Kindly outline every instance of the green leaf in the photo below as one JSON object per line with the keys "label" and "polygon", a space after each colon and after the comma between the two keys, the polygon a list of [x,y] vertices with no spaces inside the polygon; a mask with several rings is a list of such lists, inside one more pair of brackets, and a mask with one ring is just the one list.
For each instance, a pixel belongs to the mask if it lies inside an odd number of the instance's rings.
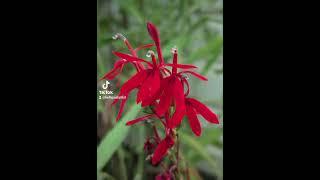
{"label": "green leaf", "polygon": [[144,18],[142,14],[141,13],[141,12],[137,6],[135,1],[131,1],[125,0],[127,1],[121,0],[119,2],[119,3],[122,9],[123,8],[126,12],[130,13],[127,15],[132,16],[137,20],[138,20],[139,23],[142,24],[144,23]]}
{"label": "green leaf", "polygon": [[101,141],[97,149],[97,172],[101,171],[101,170],[110,159],[115,151],[116,151],[126,137],[128,133],[130,126],[126,126],[125,123],[129,120],[134,119],[137,115],[141,108],[140,105],[135,104],[131,105],[131,109],[126,113],[124,117],[119,120],[116,125]]}
{"label": "green leaf", "polygon": [[211,58],[210,56],[209,60],[202,71],[202,74],[207,74],[210,68],[218,58],[222,50],[223,38],[221,36],[217,36],[217,37],[212,45],[212,47],[210,47],[211,53]]}
{"label": "green leaf", "polygon": [[[215,39],[211,40],[210,42],[203,46],[199,48],[191,54],[188,58],[188,63],[192,63],[198,59],[201,58],[210,57],[208,62],[207,65],[209,64],[210,65],[214,63],[212,62],[215,62],[217,58],[220,54],[222,47],[223,40],[221,36],[217,35]],[[208,68],[210,67],[205,67]],[[206,69],[205,71],[207,71]]]}
{"label": "green leaf", "polygon": [[217,168],[217,164],[215,160],[208,154],[205,147],[200,143],[192,137],[188,135],[181,132],[179,132],[179,136],[181,137],[181,141],[185,143],[204,159],[206,160],[211,167],[215,169]]}
{"label": "green leaf", "polygon": [[107,73],[105,66],[103,62],[101,54],[99,49],[97,49],[97,68],[98,68],[97,70],[98,78],[101,78],[103,74]]}
{"label": "green leaf", "polygon": [[[178,52],[181,56],[182,47],[184,47],[187,41],[187,38],[183,35],[176,37],[171,40],[166,44],[164,46],[162,49],[163,49],[163,56],[169,58],[168,60],[166,61],[171,62],[172,60],[173,59],[169,59],[172,58],[171,48],[175,47],[175,45],[178,49]],[[179,61],[181,64],[180,60],[179,58]]]}

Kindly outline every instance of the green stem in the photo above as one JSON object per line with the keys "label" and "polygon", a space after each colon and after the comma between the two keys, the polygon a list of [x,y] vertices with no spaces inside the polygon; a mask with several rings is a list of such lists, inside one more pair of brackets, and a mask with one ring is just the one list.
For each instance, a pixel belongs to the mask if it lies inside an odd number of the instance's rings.
{"label": "green stem", "polygon": [[180,149],[179,146],[180,148],[180,143],[178,134],[176,134],[177,142],[177,147],[176,156],[177,166],[176,164],[177,168],[177,172],[178,178],[180,175],[180,170],[179,163],[180,159],[179,154]]}
{"label": "green stem", "polygon": [[120,148],[117,152],[118,157],[119,161],[119,176],[121,180],[126,180],[128,179],[127,174],[127,170],[125,165],[124,152],[122,148]]}

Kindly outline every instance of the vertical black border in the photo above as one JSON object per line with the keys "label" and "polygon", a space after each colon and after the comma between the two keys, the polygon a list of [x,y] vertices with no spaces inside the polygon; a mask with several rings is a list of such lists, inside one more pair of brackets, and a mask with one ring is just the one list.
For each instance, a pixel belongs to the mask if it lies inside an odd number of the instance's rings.
{"label": "vertical black border", "polygon": [[228,2],[224,1],[224,179],[275,179],[283,177],[288,180],[290,176],[296,179],[311,179],[312,173],[317,171],[309,160],[317,162],[319,150],[314,145],[317,140],[315,133],[318,126],[313,125],[313,121],[317,116],[314,104],[309,102],[318,99],[318,88],[314,86],[317,71],[312,60],[319,55],[312,55],[312,53],[317,52],[311,44],[319,39],[317,34],[318,30],[314,25],[314,5],[307,7],[309,5],[293,2],[288,3],[282,2],[270,2],[250,1]]}
{"label": "vertical black border", "polygon": [[51,1],[39,3],[27,2],[23,3],[17,2],[7,9],[15,13],[7,13],[7,25],[3,25],[4,29],[8,29],[5,45],[13,49],[9,51],[3,50],[10,55],[5,62],[9,64],[4,77],[9,78],[3,86],[9,91],[3,93],[4,113],[8,113],[2,126],[5,130],[3,136],[5,140],[2,145],[8,154],[3,160],[5,168],[2,174],[8,173],[9,179],[20,177],[36,179],[96,179],[96,83],[97,79],[96,60],[97,31],[96,26],[96,1],[85,2],[79,1]]}

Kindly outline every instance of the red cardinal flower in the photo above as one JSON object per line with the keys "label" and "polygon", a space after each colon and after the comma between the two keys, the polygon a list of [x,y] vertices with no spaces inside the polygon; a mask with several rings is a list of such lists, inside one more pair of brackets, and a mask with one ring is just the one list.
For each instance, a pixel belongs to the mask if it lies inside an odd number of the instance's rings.
{"label": "red cardinal flower", "polygon": [[[144,66],[140,63],[142,62],[129,61],[125,59],[118,59],[115,63],[113,69],[111,70],[102,77],[101,79],[106,79],[111,80],[115,78],[119,73],[121,73],[125,64],[130,63],[134,65],[137,71],[144,69]],[[155,44],[148,44],[137,47],[139,48],[133,49],[130,43],[122,34],[118,33],[112,37],[114,38],[112,39],[122,39],[133,57],[137,57],[137,53],[139,50],[152,47]]]}
{"label": "red cardinal flower", "polygon": [[162,174],[158,174],[155,179],[156,180],[173,180],[172,175],[170,175],[170,174],[166,172]]}
{"label": "red cardinal flower", "polygon": [[196,68],[196,66],[188,65],[180,65],[176,62],[178,61],[177,49],[175,48],[172,49],[173,57],[172,72],[170,76],[164,79],[162,87],[163,91],[161,94],[159,103],[156,109],[156,113],[160,116],[161,116],[168,111],[172,104],[175,108],[175,112],[169,112],[169,115],[173,113],[172,117],[168,122],[168,127],[170,128],[174,128],[180,124],[186,110],[185,101],[184,88],[183,84],[187,84],[188,88],[188,90],[187,95],[189,92],[189,85],[183,74],[188,73],[189,73],[202,80],[207,80],[207,78],[195,72],[191,71],[185,71],[177,72],[177,68]]}
{"label": "red cardinal flower", "polygon": [[[121,58],[131,62],[142,62],[146,63],[149,67],[148,69],[143,69],[138,72],[126,82],[123,85],[120,90],[119,96],[128,96],[131,91],[136,88],[138,88],[139,89],[137,95],[137,103],[141,102],[142,106],[147,106],[151,104],[157,98],[156,95],[158,92],[160,88],[160,83],[161,75],[160,70],[156,64],[154,55],[152,54],[153,63],[152,64],[146,60],[135,57],[125,54],[118,52],[114,52],[115,55]],[[119,112],[116,121],[117,119],[118,121],[121,116],[126,99],[123,99],[121,103]],[[116,98],[112,104],[114,104],[119,100],[117,99]]]}
{"label": "red cardinal flower", "polygon": [[158,145],[155,150],[152,157],[152,164],[154,165],[158,164],[167,153],[170,148],[174,145],[174,140],[172,136],[171,135],[167,135]]}
{"label": "red cardinal flower", "polygon": [[187,116],[189,123],[190,126],[193,132],[196,136],[200,136],[201,134],[201,127],[199,119],[197,118],[197,114],[200,114],[206,120],[211,123],[218,124],[219,124],[219,121],[217,115],[205,105],[199,101],[193,98],[187,98],[185,99],[186,105],[186,113],[185,115]]}
{"label": "red cardinal flower", "polygon": [[[164,66],[170,66],[174,69],[180,68],[185,69],[195,68],[195,66],[191,65],[178,64],[177,62],[170,64],[164,64],[164,62],[160,45],[160,38],[157,30],[155,26],[150,23],[147,24],[148,31],[151,37],[154,41],[157,48],[158,56],[159,63],[157,63],[156,57],[152,51],[149,51],[148,54],[152,59],[152,63],[140,58],[126,54],[118,52],[112,52],[117,56],[127,62],[138,63],[146,63],[147,67],[146,69],[142,68],[137,68],[138,71],[136,75],[135,75],[126,82],[125,82],[120,90],[119,96],[128,96],[133,89],[138,88],[138,91],[136,100],[137,104],[141,102],[142,107],[148,106],[155,103],[154,102],[158,99],[163,88],[166,88],[167,81],[168,81],[177,85],[173,86],[179,89],[176,93],[177,98],[179,96],[183,98],[183,86],[179,83],[173,78],[169,81],[168,79],[164,81],[163,76],[165,76],[167,72],[171,72]],[[119,120],[121,116],[126,100],[127,99],[123,99],[120,105],[120,109],[117,116],[116,120]],[[181,104],[181,110],[177,108],[182,112],[176,115],[180,116],[183,115],[184,109],[184,101],[180,101],[176,104],[179,108]],[[116,98],[112,104],[113,104],[119,101]],[[182,89],[182,94],[177,94],[181,92]],[[185,72],[191,72],[190,70]]]}
{"label": "red cardinal flower", "polygon": [[[154,52],[149,50],[146,56],[151,58],[151,62],[141,58],[136,55],[138,50],[151,47],[154,44],[149,44],[133,49],[128,40],[122,34],[116,34],[113,39],[122,39],[131,53],[129,54],[117,52],[112,53],[120,59],[114,63],[114,67],[111,71],[104,75],[102,79],[114,79],[118,74],[122,72],[124,65],[128,63],[132,64],[136,68],[137,72],[124,83],[120,89],[118,96],[124,96],[127,98],[121,100],[119,111],[117,115],[116,122],[120,119],[127,99],[132,90],[137,89],[136,104],[141,103],[142,108],[148,106],[150,111],[146,111],[148,114],[125,123],[129,126],[150,119],[160,120],[164,128],[165,137],[161,138],[158,133],[157,126],[151,122],[154,132],[153,136],[148,137],[144,145],[144,149],[148,156],[147,160],[151,157],[151,165],[158,165],[174,145],[177,137],[174,129],[180,125],[184,115],[188,120],[191,129],[196,136],[201,136],[201,125],[197,115],[200,115],[207,121],[218,125],[219,121],[217,115],[208,107],[196,99],[188,97],[190,87],[185,74],[190,74],[201,80],[207,81],[208,79],[200,74],[189,69],[198,68],[194,65],[182,64],[178,64],[178,56],[176,47],[172,49],[173,57],[172,64],[166,63],[162,55],[161,42],[158,30],[152,23],[148,22],[147,25],[148,32],[153,41],[157,51],[157,59]],[[176,154],[177,164],[174,164],[168,169],[156,176],[156,180],[170,180],[175,178],[173,171],[178,167],[179,155]],[[112,104],[113,105],[119,101],[119,99],[115,99]],[[171,71],[166,68],[171,66]],[[182,69],[179,73],[177,69]]]}

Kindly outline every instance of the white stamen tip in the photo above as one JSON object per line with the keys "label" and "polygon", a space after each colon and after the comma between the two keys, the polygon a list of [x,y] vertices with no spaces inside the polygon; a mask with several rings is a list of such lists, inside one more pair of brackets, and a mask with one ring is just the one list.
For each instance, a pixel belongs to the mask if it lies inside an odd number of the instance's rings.
{"label": "white stamen tip", "polygon": [[126,40],[126,38],[124,37],[125,36],[120,33],[117,33],[113,36],[111,37],[115,40],[119,39]]}
{"label": "white stamen tip", "polygon": [[171,52],[173,53],[177,53],[177,47],[175,45],[172,49],[171,47]]}
{"label": "white stamen tip", "polygon": [[146,57],[152,57],[150,56],[155,54],[154,53],[152,50],[149,50],[146,55]]}
{"label": "white stamen tip", "polygon": [[182,77],[187,80],[190,78],[188,76],[183,74]]}

